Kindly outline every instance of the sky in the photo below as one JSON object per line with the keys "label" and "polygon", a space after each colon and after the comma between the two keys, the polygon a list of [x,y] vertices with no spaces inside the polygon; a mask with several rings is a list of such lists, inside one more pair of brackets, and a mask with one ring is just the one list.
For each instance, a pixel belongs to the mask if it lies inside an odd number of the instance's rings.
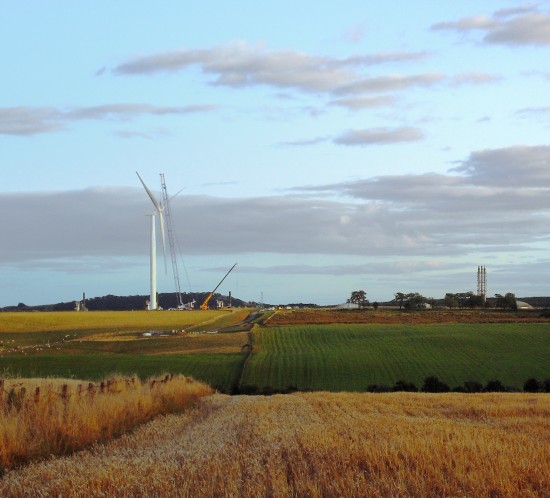
{"label": "sky", "polygon": [[[315,2],[310,0],[269,2],[181,1],[1,1],[0,32],[0,279],[0,306],[46,304],[106,295],[149,294],[149,215],[154,208],[135,173],[160,197],[160,173],[165,175],[178,251],[181,292],[210,292],[235,261],[239,264],[217,291],[256,302],[338,304],[346,301],[354,290],[364,290],[370,302],[391,300],[396,292],[415,292],[440,299],[447,292],[477,291],[477,266],[486,266],[488,294],[514,292],[518,297],[550,295],[550,2],[420,0]],[[160,238],[158,292],[174,292],[175,286],[169,258],[165,273]]]}

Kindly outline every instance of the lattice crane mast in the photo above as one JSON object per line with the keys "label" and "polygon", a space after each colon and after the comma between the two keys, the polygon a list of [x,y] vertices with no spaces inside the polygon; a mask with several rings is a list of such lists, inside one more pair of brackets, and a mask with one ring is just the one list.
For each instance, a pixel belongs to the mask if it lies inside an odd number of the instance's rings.
{"label": "lattice crane mast", "polygon": [[161,179],[162,193],[162,204],[166,222],[171,260],[177,299],[177,306],[179,309],[183,309],[184,305],[183,306],[181,291],[178,268],[177,262],[176,245],[175,234],[173,226],[170,204],[166,186],[165,178],[163,173],[160,174]]}

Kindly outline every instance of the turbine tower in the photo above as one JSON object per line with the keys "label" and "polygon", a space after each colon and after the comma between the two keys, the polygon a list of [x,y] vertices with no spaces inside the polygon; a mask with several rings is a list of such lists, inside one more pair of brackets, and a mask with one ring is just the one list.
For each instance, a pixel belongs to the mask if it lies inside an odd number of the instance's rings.
{"label": "turbine tower", "polygon": [[156,282],[157,278],[156,263],[156,240],[155,219],[158,214],[161,228],[163,245],[163,250],[165,247],[164,216],[162,207],[158,201],[143,181],[138,172],[136,172],[137,175],[155,208],[155,211],[149,215],[151,217],[150,262],[150,298],[148,306],[148,310],[158,310],[157,293],[157,286]]}

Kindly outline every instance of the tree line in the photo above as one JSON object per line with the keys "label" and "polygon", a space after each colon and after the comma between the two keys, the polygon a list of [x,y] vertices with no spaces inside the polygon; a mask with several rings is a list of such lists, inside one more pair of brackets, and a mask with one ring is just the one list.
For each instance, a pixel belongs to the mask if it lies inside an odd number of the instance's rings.
{"label": "tree line", "polygon": [[[493,305],[498,308],[509,309],[517,309],[517,301],[514,293],[509,292],[504,295],[496,294],[494,299],[486,300],[483,296],[477,295],[471,292],[453,293],[446,293],[442,301],[430,297],[426,297],[417,292],[395,292],[394,299],[390,302],[398,304],[400,310],[405,309],[410,310],[421,309],[434,306],[441,304],[451,309],[456,308],[462,309],[467,308],[488,307]],[[360,308],[364,308],[370,305],[367,294],[364,290],[352,291],[350,298],[347,299],[347,303],[355,304]],[[374,308],[378,308],[378,302],[373,303]]]}
{"label": "tree line", "polygon": [[[500,380],[496,379],[490,380],[484,385],[479,381],[473,380],[466,381],[460,386],[451,387],[436,376],[429,376],[424,379],[423,384],[420,389],[414,384],[399,379],[393,386],[382,384],[372,384],[366,387],[368,392],[417,392],[440,393],[448,392],[469,393],[496,392],[518,392],[517,388],[510,386],[505,386]],[[540,380],[535,378],[528,378],[523,385],[523,392],[534,393],[550,393],[550,378],[544,380]]]}

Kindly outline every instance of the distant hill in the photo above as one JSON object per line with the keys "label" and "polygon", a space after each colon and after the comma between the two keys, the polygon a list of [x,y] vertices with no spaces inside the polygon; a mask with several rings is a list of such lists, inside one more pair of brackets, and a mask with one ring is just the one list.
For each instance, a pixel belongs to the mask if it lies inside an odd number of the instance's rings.
{"label": "distant hill", "polygon": [[[145,309],[145,304],[150,295],[116,296],[111,294],[105,296],[86,299],[86,308],[91,311],[124,311]],[[0,309],[5,312],[22,311],[71,311],[75,309],[75,301],[51,304],[28,306],[23,303],[13,306],[8,306]],[[537,308],[550,308],[550,297],[541,296],[539,297],[518,297],[517,300],[525,302]],[[158,299],[160,307],[164,309],[176,308],[177,304],[176,293],[160,293]],[[182,293],[182,300],[184,304],[189,303],[195,300],[195,309],[199,309],[200,304],[207,298],[208,292],[199,292],[197,293]],[[244,301],[232,296],[231,301],[233,307],[256,307],[261,305],[267,309],[278,305]],[[222,301],[226,308],[229,304],[229,296],[216,293],[209,302],[209,307],[214,310],[217,306],[217,301]],[[280,306],[295,308],[315,308],[319,305],[312,303],[290,303]],[[396,306],[395,300],[386,302],[379,302],[379,306]],[[444,306],[444,301],[440,299],[435,301],[436,306]],[[488,298],[489,301],[494,298]]]}
{"label": "distant hill", "polygon": [[[149,298],[149,295],[122,296],[109,295],[86,299],[86,308],[91,311],[119,311],[140,310],[145,309],[146,302]],[[12,311],[71,311],[75,309],[75,301],[51,304],[31,306],[20,303],[16,306],[9,306],[0,309],[5,312]],[[159,306],[164,309],[176,308],[177,304],[177,298],[175,293],[160,293],[158,297]],[[182,300],[184,304],[189,303],[195,300],[195,309],[198,309],[201,303],[205,300],[209,293],[207,292],[201,292],[197,293],[182,293]],[[215,293],[209,302],[209,306],[213,309],[217,307],[217,301],[223,301],[225,307],[229,305],[229,296],[222,295]],[[242,307],[255,305],[232,296],[231,303],[233,307]]]}

